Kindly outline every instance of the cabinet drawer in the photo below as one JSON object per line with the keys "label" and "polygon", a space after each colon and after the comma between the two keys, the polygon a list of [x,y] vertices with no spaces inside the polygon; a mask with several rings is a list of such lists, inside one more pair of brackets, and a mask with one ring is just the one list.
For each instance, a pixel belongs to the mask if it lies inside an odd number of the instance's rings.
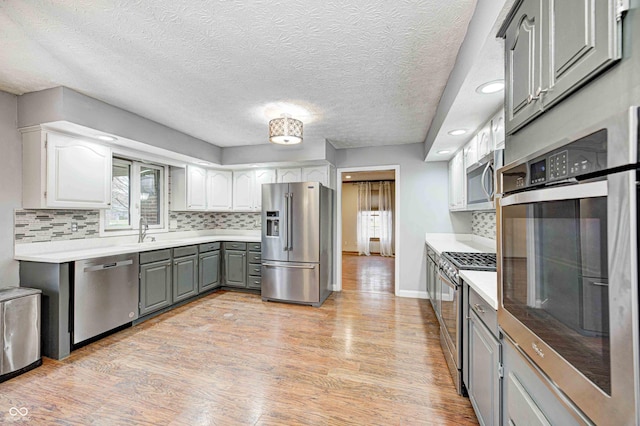
{"label": "cabinet drawer", "polygon": [[257,252],[249,252],[248,255],[248,261],[249,263],[253,263],[260,264],[261,262],[261,253]]}
{"label": "cabinet drawer", "polygon": [[261,277],[257,276],[250,276],[248,279],[247,288],[260,289],[261,289]]}
{"label": "cabinet drawer", "polygon": [[469,288],[469,309],[477,314],[478,318],[484,323],[496,338],[498,335],[497,312],[489,304],[470,287]]}
{"label": "cabinet drawer", "polygon": [[246,250],[247,243],[237,242],[224,242],[224,249],[229,250]]}
{"label": "cabinet drawer", "polygon": [[253,243],[248,243],[248,249],[251,251],[261,251],[261,243],[257,242],[251,242]]}
{"label": "cabinet drawer", "polygon": [[248,267],[248,275],[253,276],[260,276],[262,267],[260,264],[249,264]]}
{"label": "cabinet drawer", "polygon": [[147,252],[140,253],[140,264],[145,264],[167,260],[171,259],[171,249],[165,249],[163,250],[159,250]]}
{"label": "cabinet drawer", "polygon": [[220,249],[220,242],[211,242],[213,243],[208,243],[200,244],[199,247],[199,252],[202,253]]}
{"label": "cabinet drawer", "polygon": [[198,252],[198,247],[194,245],[194,246],[181,247],[175,248],[173,250],[173,254],[174,258],[184,257],[185,256],[196,255]]}

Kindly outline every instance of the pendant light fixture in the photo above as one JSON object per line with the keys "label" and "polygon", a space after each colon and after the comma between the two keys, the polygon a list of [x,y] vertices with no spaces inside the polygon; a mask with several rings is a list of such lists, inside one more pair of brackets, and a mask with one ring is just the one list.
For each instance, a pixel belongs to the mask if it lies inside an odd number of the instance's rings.
{"label": "pendant light fixture", "polygon": [[273,119],[269,121],[269,141],[276,144],[288,145],[292,145],[301,143],[303,139],[303,123],[299,120],[292,118],[288,114],[283,114],[280,118]]}

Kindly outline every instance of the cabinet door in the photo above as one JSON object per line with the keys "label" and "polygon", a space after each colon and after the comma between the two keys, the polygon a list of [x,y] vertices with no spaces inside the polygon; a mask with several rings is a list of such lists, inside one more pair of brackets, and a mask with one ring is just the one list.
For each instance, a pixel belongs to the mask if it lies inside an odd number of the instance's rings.
{"label": "cabinet door", "polygon": [[207,191],[207,210],[214,211],[230,211],[232,208],[232,183],[232,171],[209,170],[207,172],[207,181],[206,185]]}
{"label": "cabinet door", "polygon": [[246,278],[247,274],[246,265],[246,252],[237,250],[225,250],[224,256],[225,264],[224,263],[225,283],[228,286],[246,288]]}
{"label": "cabinet door", "polygon": [[301,182],[302,174],[300,168],[288,168],[286,169],[277,169],[277,182],[280,183]]}
{"label": "cabinet door", "polygon": [[199,261],[199,292],[203,292],[216,287],[220,285],[220,251],[216,250],[211,252],[200,254]]}
{"label": "cabinet door", "polygon": [[169,260],[152,263],[140,266],[140,310],[139,315],[142,316],[168,306],[172,305],[171,272],[171,264]]}
{"label": "cabinet door", "polygon": [[541,1],[549,0],[524,0],[518,8],[506,32],[505,43],[505,51],[506,109],[505,114],[507,134],[511,134],[541,113],[540,103],[536,99],[539,95],[548,74],[544,69],[542,62],[542,49],[544,25]]}
{"label": "cabinet door", "polygon": [[109,208],[111,201],[111,187],[112,157],[110,148],[78,139],[52,133],[48,133],[46,146],[47,164],[46,207],[77,208]]}
{"label": "cabinet door", "polygon": [[174,260],[173,269],[173,299],[174,303],[196,295],[198,291],[198,272],[197,255],[190,255]]}
{"label": "cabinet door", "polygon": [[318,182],[325,186],[329,186],[328,171],[328,166],[319,166],[317,167],[306,167],[302,168],[302,181],[305,182],[309,181]]}
{"label": "cabinet door", "polygon": [[188,165],[187,168],[187,210],[206,210],[206,170],[201,168]]}
{"label": "cabinet door", "polygon": [[452,210],[456,208],[455,201],[455,177],[454,179],[455,173],[455,156],[448,162],[448,189],[449,209]]}
{"label": "cabinet door", "polygon": [[489,122],[478,132],[477,137],[477,144],[478,154],[477,156],[478,160],[489,154],[493,151],[491,140],[491,123]]}
{"label": "cabinet door", "polygon": [[233,171],[233,210],[240,211],[251,211],[255,209],[254,203],[255,199],[254,194],[254,172],[251,170],[247,171]]}
{"label": "cabinet door", "polygon": [[476,163],[478,160],[478,152],[477,145],[478,135],[476,135],[464,146],[463,151],[464,167],[465,169]]}
{"label": "cabinet door", "polygon": [[500,425],[500,409],[501,381],[498,369],[500,361],[500,344],[479,319],[474,312],[470,310],[468,326],[469,332],[468,340],[469,350],[469,379],[467,385],[470,400],[476,413],[480,425]]}
{"label": "cabinet door", "polygon": [[603,69],[621,57],[621,52],[616,17],[616,0],[577,0],[573,1],[545,0],[545,6],[549,8],[544,15],[550,18],[547,26],[549,33],[549,51],[542,57],[549,62],[544,65],[549,68],[550,80],[545,87],[548,91],[540,97],[546,107],[560,100]]}
{"label": "cabinet door", "polygon": [[504,109],[500,109],[502,110],[492,119],[491,123],[491,127],[492,149],[494,150],[499,149],[503,149],[505,144]]}
{"label": "cabinet door", "polygon": [[261,170],[256,170],[255,173],[254,198],[254,205],[256,211],[261,211],[262,205],[262,185],[265,184],[276,183],[276,169],[263,169]]}

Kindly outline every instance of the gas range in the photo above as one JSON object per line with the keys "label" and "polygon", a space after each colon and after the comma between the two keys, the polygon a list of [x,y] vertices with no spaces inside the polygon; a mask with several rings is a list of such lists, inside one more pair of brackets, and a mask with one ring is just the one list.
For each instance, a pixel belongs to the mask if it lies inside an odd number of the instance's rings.
{"label": "gas range", "polygon": [[496,253],[480,253],[458,252],[443,252],[441,257],[439,265],[446,275],[457,283],[459,282],[459,271],[462,270],[487,271],[496,271]]}

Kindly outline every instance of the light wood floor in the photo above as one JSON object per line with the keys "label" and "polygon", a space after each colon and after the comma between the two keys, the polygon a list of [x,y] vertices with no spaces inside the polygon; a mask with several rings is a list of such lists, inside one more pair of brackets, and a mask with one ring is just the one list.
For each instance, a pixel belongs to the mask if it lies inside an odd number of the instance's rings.
{"label": "light wood floor", "polygon": [[389,293],[393,294],[395,288],[394,284],[395,258],[375,255],[367,256],[361,256],[351,253],[343,253],[342,258],[342,285],[343,291],[373,292],[380,293]]}
{"label": "light wood floor", "polygon": [[75,351],[64,361],[45,359],[43,366],[0,385],[0,425],[21,422],[8,414],[11,407],[26,408],[28,413],[21,421],[28,424],[101,425],[278,425],[301,424],[336,425],[346,424],[381,425],[477,424],[469,400],[456,395],[439,344],[437,327],[433,312],[425,300],[395,298],[392,294],[348,290],[333,294],[321,308],[262,302],[258,295],[221,291]]}

